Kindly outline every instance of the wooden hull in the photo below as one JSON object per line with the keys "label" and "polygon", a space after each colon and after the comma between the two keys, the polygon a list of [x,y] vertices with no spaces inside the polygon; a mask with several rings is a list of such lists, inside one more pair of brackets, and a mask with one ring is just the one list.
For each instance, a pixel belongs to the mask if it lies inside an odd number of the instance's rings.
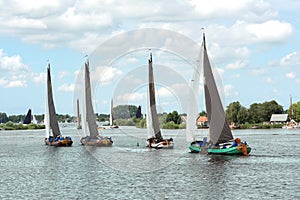
{"label": "wooden hull", "polygon": [[49,140],[47,137],[45,140],[45,144],[51,146],[63,147],[67,147],[72,146],[73,142],[71,139],[66,139],[55,141],[49,141]]}
{"label": "wooden hull", "polygon": [[251,147],[250,147],[247,145],[240,145],[235,147],[221,148],[208,148],[208,154],[212,154],[229,155],[248,155],[251,151]]}
{"label": "wooden hull", "polygon": [[113,142],[111,139],[112,138],[106,138],[108,137],[102,138],[89,139],[85,137],[83,139],[82,137],[80,141],[82,145],[91,146],[99,146],[108,147],[112,146]]}

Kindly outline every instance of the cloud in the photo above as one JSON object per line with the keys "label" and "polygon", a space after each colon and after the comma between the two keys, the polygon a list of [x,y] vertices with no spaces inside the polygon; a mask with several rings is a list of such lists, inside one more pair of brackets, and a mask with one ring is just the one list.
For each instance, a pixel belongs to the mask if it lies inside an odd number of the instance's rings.
{"label": "cloud", "polygon": [[92,72],[91,75],[91,79],[94,81],[100,81],[102,85],[103,84],[111,84],[113,80],[123,74],[123,72],[117,68],[111,67],[96,67],[96,68],[95,72]]}
{"label": "cloud", "polygon": [[296,76],[294,72],[288,72],[290,73],[286,73],[286,77],[290,79],[294,79]]}
{"label": "cloud", "polygon": [[281,22],[277,20],[272,20],[257,24],[250,24],[246,26],[246,30],[254,37],[253,39],[258,42],[268,42],[272,43],[277,42],[281,42],[285,40],[291,36],[293,32],[293,28],[291,24],[286,22]]}
{"label": "cloud", "polygon": [[9,88],[26,87],[27,85],[28,74],[30,73],[30,69],[27,65],[22,62],[22,60],[21,56],[17,55],[9,56],[2,50],[4,49],[0,49],[0,69],[1,73],[0,78],[0,86],[3,87]]}
{"label": "cloud", "polygon": [[117,101],[120,102],[126,102],[126,103],[134,101],[133,102],[144,100],[143,99],[145,98],[145,94],[137,92],[132,92],[134,93],[127,93],[120,95],[117,96]]}
{"label": "cloud", "polygon": [[57,90],[57,91],[66,92],[74,92],[74,89],[75,85],[73,84],[68,84],[64,83],[64,84],[58,87]]}
{"label": "cloud", "polygon": [[0,70],[3,71],[11,73],[22,71],[20,72],[27,72],[29,71],[29,67],[26,64],[22,63],[22,61],[21,56],[17,55],[9,56],[5,53],[3,49],[0,49]]}
{"label": "cloud", "polygon": [[296,51],[291,53],[290,53],[284,57],[280,60],[280,66],[300,66],[300,51]]}
{"label": "cloud", "polygon": [[171,90],[165,87],[160,87],[162,88],[158,89],[157,94],[159,97],[169,97],[173,95],[174,94],[170,91]]}
{"label": "cloud", "polygon": [[36,75],[35,73],[33,76],[33,82],[36,84],[44,84],[46,81],[46,73],[40,73]]}
{"label": "cloud", "polygon": [[244,60],[238,60],[234,63],[228,64],[227,67],[229,69],[240,69],[245,67],[248,66],[248,61]]}
{"label": "cloud", "polygon": [[[195,21],[202,20],[207,32],[215,42],[225,39],[219,35],[233,35],[234,40],[241,42],[245,40],[249,35],[259,39],[262,42],[271,38],[277,40],[281,39],[282,35],[291,31],[291,25],[276,20],[277,12],[272,10],[270,4],[261,0],[231,0],[224,2],[218,0],[204,1],[206,0],[176,1],[171,4],[164,1],[140,1],[136,0],[115,2],[114,0],[100,1],[74,1],[68,0],[64,1],[54,0],[50,2],[36,2],[32,0],[24,2],[20,1],[16,2],[7,2],[0,7],[0,11],[2,19],[0,22],[0,33],[4,33],[19,37],[25,42],[42,45],[46,48],[51,48],[59,46],[67,46],[86,53],[104,41],[114,33],[124,30],[130,30],[143,27],[164,28],[180,32],[194,38],[199,38],[199,31],[190,31],[195,29]],[[232,26],[227,27],[209,22],[211,18],[218,18],[223,19],[232,18],[237,19],[236,23]],[[270,27],[276,31],[275,37],[273,32],[264,32]],[[151,8],[151,14],[149,14],[149,8]]]}

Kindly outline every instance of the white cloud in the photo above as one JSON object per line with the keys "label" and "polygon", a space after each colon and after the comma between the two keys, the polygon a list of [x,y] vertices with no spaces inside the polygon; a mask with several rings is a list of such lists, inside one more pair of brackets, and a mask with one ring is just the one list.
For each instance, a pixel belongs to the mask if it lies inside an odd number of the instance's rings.
{"label": "white cloud", "polygon": [[110,67],[96,67],[96,71],[91,73],[91,79],[94,81],[101,81],[102,84],[111,84],[113,80],[123,74],[124,73],[120,70],[116,68]]}
{"label": "white cloud", "polygon": [[258,24],[250,24],[246,26],[246,30],[253,36],[254,36],[254,40],[258,42],[281,42],[293,34],[293,28],[291,24],[286,22],[281,22],[277,20],[271,20]]}
{"label": "white cloud", "polygon": [[[261,39],[270,39],[265,36],[272,36],[271,32],[267,35],[260,31],[256,31],[256,26],[261,24],[260,28],[272,26],[276,31],[280,32],[279,28],[287,28],[292,27],[287,23],[271,20],[277,17],[277,12],[271,10],[271,5],[265,1],[261,0],[231,0],[224,2],[218,0],[204,1],[206,0],[175,1],[171,4],[166,1],[140,1],[136,0],[128,1],[121,1],[107,0],[99,2],[95,0],[89,1],[74,1],[68,0],[64,1],[54,0],[50,2],[36,2],[32,0],[25,1],[5,2],[0,8],[1,18],[0,25],[0,32],[19,37],[24,41],[30,43],[39,44],[47,48],[52,48],[58,46],[67,46],[86,53],[93,49],[98,44],[100,44],[114,33],[123,30],[130,30],[143,27],[164,28],[174,30],[200,40],[199,33],[199,29],[195,29],[195,21],[203,21],[201,26],[209,25],[205,27],[207,32],[215,42],[225,39],[219,35],[227,35],[226,40],[233,41],[227,37],[232,37],[241,44],[248,37],[246,27],[257,37]],[[208,21],[210,18],[219,19],[230,18],[237,19],[236,23],[230,27],[221,26]],[[277,37],[282,37],[279,32]],[[149,8],[151,8],[151,14],[149,14]],[[254,24],[251,22],[261,22]]]}
{"label": "white cloud", "polygon": [[126,102],[126,103],[130,102],[134,101],[132,102],[140,101],[144,99],[145,94],[136,92],[132,92],[134,93],[127,93],[120,95],[117,96],[117,101],[120,102]]}
{"label": "white cloud", "polygon": [[26,87],[27,85],[27,81],[28,77],[27,76],[30,70],[28,66],[22,62],[21,56],[17,55],[9,56],[2,50],[4,49],[0,49],[0,72],[1,70],[0,79],[0,86],[3,87],[13,88],[18,87]]}
{"label": "white cloud", "polygon": [[230,69],[240,69],[246,67],[248,65],[248,61],[244,60],[237,60],[235,63],[231,63],[227,65],[227,68]]}
{"label": "white cloud", "polygon": [[286,77],[290,79],[294,79],[296,76],[294,72],[288,72],[290,73],[286,73]]}
{"label": "white cloud", "polygon": [[300,66],[300,51],[297,51],[293,52],[287,55],[280,60],[280,65],[283,66]]}
{"label": "white cloud", "polygon": [[72,84],[68,84],[64,83],[64,84],[58,87],[57,90],[57,91],[66,92],[74,92],[74,86],[76,85]]}
{"label": "white cloud", "polygon": [[160,97],[169,97],[173,95],[173,94],[170,90],[170,88],[162,87],[159,89],[158,88],[157,95]]}
{"label": "white cloud", "polygon": [[26,87],[27,85],[27,81],[25,80],[13,80],[9,82],[8,83],[8,84],[4,86],[8,88],[13,88]]}
{"label": "white cloud", "polygon": [[26,64],[22,63],[22,61],[21,56],[17,55],[9,56],[2,50],[4,49],[0,49],[0,68],[1,72],[3,70],[7,72],[12,73],[22,71],[20,72],[25,72],[29,71],[29,67]]}
{"label": "white cloud", "polygon": [[34,74],[36,75],[33,75],[33,82],[37,84],[44,84],[46,81],[46,73],[39,73],[38,75]]}

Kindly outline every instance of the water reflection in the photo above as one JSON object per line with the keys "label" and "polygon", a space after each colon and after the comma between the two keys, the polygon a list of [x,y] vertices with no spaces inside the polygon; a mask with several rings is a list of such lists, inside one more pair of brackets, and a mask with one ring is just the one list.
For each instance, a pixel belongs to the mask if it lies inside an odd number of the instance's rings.
{"label": "water reflection", "polygon": [[218,155],[207,155],[209,158],[208,162],[210,163],[217,164],[223,164],[233,161],[231,160],[235,160],[238,157],[240,156],[234,156]]}

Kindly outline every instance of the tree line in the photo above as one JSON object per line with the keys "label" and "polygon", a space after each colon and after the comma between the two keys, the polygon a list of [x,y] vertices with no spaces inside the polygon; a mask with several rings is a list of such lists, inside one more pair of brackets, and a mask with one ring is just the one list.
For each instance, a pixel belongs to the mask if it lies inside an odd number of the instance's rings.
{"label": "tree line", "polygon": [[[300,121],[300,101],[296,103],[292,104],[288,110],[284,110],[282,106],[278,104],[275,100],[259,103],[255,103],[251,104],[249,108],[242,106],[239,101],[232,102],[227,106],[225,111],[226,115],[226,118],[229,123],[243,124],[247,123],[251,124],[262,123],[270,120],[272,114],[282,114],[286,113],[290,115],[295,121]],[[133,125],[140,124],[139,127],[145,127],[146,123],[145,119],[142,113],[141,117],[137,118],[136,115],[138,107],[134,105],[119,105],[113,108],[114,118],[118,125]],[[173,111],[169,113],[158,113],[159,120],[161,125],[168,124],[178,125],[182,123],[181,115],[187,115],[184,113],[180,115],[177,111]],[[7,116],[5,112],[0,112],[0,123],[5,123],[10,121],[16,123],[22,122],[25,118],[26,114],[20,115],[15,115]],[[66,114],[57,114],[57,118],[59,122],[75,122],[77,119],[77,117]],[[109,114],[100,114],[96,113],[95,116],[98,121],[109,121]],[[44,118],[44,114],[40,115],[35,115],[37,121],[42,122]],[[198,115],[202,116],[206,115],[206,111],[201,111]]]}
{"label": "tree line", "polygon": [[[229,123],[243,124],[247,123],[252,124],[262,123],[265,122],[269,122],[272,115],[273,114],[282,114],[287,113],[290,111],[288,110],[284,111],[283,106],[281,106],[274,100],[270,101],[268,101],[261,103],[255,103],[251,104],[249,108],[247,108],[241,105],[239,101],[233,102],[228,105],[226,109],[226,118]],[[298,108],[300,109],[300,101],[299,104]],[[292,106],[295,108],[297,107]]]}

